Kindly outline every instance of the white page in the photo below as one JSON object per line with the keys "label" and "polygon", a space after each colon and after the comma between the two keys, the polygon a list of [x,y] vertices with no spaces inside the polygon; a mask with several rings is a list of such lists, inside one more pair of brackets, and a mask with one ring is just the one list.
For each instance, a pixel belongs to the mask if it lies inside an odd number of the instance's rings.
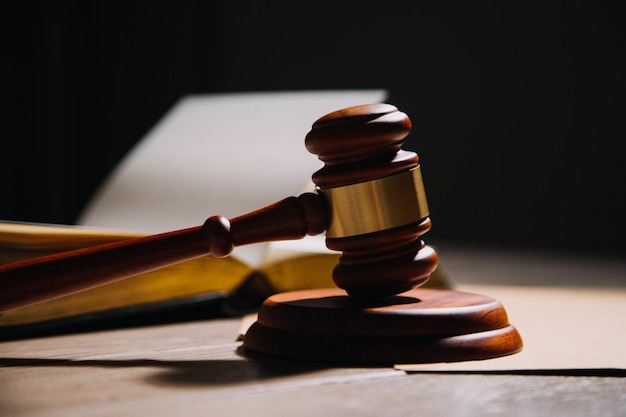
{"label": "white page", "polygon": [[486,360],[436,364],[398,365],[398,369],[417,372],[433,371],[454,372],[462,371],[473,372],[550,370],[581,370],[626,369],[626,329],[623,319],[626,315],[626,290],[622,288],[604,288],[582,287],[577,288],[557,287],[467,285],[459,287],[460,290],[492,296],[500,301],[506,310],[511,324],[517,328],[523,340],[524,346],[521,352],[508,356]]}
{"label": "white page", "polygon": [[[310,181],[311,176],[323,163],[305,149],[304,140],[314,121],[330,112],[355,105],[383,102],[387,97],[385,90],[357,90],[353,91],[315,91],[194,95],[182,98],[166,115],[131,151],[117,166],[78,219],[81,225],[127,230],[145,233],[158,233],[201,225],[210,215],[221,215],[231,218],[260,208],[286,197],[299,194]],[[252,245],[236,249],[233,255],[252,265],[258,266],[265,245]]]}

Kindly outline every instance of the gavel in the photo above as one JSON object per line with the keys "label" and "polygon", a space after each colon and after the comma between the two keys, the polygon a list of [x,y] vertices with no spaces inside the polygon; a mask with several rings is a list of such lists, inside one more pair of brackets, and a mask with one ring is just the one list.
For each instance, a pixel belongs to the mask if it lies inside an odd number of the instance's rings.
{"label": "gavel", "polygon": [[[319,360],[380,362],[482,359],[514,353],[521,349],[521,339],[508,320],[502,306],[490,297],[455,292],[423,289],[419,294],[413,292],[428,280],[438,263],[437,253],[420,238],[431,226],[418,155],[401,147],[412,127],[409,117],[391,104],[378,103],[350,107],[327,114],[314,122],[305,139],[305,147],[325,164],[311,176],[317,190],[282,200],[264,208],[229,220],[222,216],[210,216],[202,226],[96,246],[0,266],[0,311],[6,311],[102,285],[201,256],[225,257],[237,246],[277,240],[289,240],[325,233],[327,248],[343,253],[333,271],[336,289],[272,296],[261,306],[258,319],[243,344],[251,350],[272,355]],[[457,339],[465,334],[489,348],[467,348],[476,344]],[[308,335],[299,325],[316,329]],[[321,326],[313,324],[318,318],[326,323]],[[357,346],[368,346],[360,355]],[[450,336],[457,341],[448,347]],[[420,330],[414,333],[415,322]]]}
{"label": "gavel", "polygon": [[9,310],[115,281],[204,255],[226,257],[236,246],[276,240],[296,239],[326,231],[328,248],[344,252],[333,273],[336,284],[352,295],[359,297],[377,297],[401,293],[425,282],[437,265],[437,254],[418,238],[431,227],[416,153],[400,150],[403,140],[411,130],[411,121],[406,115],[390,104],[374,104],[354,107],[332,113],[316,121],[304,141],[308,150],[318,155],[326,165],[312,176],[319,192],[290,197],[260,210],[229,220],[221,216],[212,216],[201,226],[172,232],[107,244],[20,262],[0,267],[0,311]]}

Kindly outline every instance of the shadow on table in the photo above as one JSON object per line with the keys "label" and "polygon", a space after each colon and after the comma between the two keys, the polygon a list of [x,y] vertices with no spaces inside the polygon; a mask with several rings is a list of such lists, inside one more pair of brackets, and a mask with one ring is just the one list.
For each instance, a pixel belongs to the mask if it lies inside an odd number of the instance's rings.
{"label": "shadow on table", "polygon": [[[236,352],[242,359],[220,360],[174,360],[128,359],[117,360],[107,359],[89,359],[83,360],[32,358],[0,358],[0,367],[62,367],[117,368],[121,369],[136,368],[152,368],[160,371],[144,377],[147,383],[167,387],[184,387],[238,384],[305,374],[333,368],[332,364],[305,362],[268,357],[245,351],[241,348]],[[478,371],[436,371],[430,370],[405,372],[409,374],[420,374],[509,375],[542,376],[597,377],[626,377],[626,370],[620,369],[596,368],[592,369],[557,369]]]}
{"label": "shadow on table", "polygon": [[[90,359],[80,360],[48,358],[5,358],[0,358],[0,367],[28,367],[117,368],[121,369],[136,368],[153,368],[161,371],[150,375],[145,378],[150,383],[163,386],[194,386],[236,384],[308,373],[330,368],[325,364],[303,362],[266,357],[246,358],[227,360],[216,359],[198,360],[112,359]],[[243,352],[238,354],[243,357]]]}

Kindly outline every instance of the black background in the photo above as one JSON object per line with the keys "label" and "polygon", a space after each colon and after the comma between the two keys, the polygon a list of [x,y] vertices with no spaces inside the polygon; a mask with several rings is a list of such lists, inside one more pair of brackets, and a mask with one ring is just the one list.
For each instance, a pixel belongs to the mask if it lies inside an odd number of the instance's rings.
{"label": "black background", "polygon": [[71,224],[118,160],[185,94],[218,92],[373,88],[389,89],[391,102],[411,116],[414,127],[405,147],[419,152],[434,226],[427,240],[492,246],[563,250],[572,253],[609,253],[621,256],[625,249],[623,142],[626,132],[624,24],[624,2],[420,2],[228,2],[188,1],[70,2],[23,2],[1,12],[3,37],[0,219]]}

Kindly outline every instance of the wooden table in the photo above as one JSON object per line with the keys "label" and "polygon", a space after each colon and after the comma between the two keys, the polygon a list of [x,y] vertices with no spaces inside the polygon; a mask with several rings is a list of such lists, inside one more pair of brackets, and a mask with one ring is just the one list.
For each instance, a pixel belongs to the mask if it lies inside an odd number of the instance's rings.
{"label": "wooden table", "polygon": [[[623,369],[615,372],[523,372],[473,372],[433,371],[410,373],[391,368],[346,367],[297,362],[248,356],[237,339],[241,319],[233,318],[0,342],[0,416],[181,416],[186,415],[253,416],[454,416],[514,415],[519,416],[626,416],[626,374]],[[570,277],[585,272],[575,259],[552,262],[543,255],[523,256],[523,263],[518,255],[486,251],[440,250],[445,266],[456,280],[466,284],[489,279],[507,271],[507,280],[515,284],[534,265],[550,269],[550,276]],[[596,282],[600,285],[624,287],[626,264],[622,262],[599,261],[594,270],[601,267],[605,280]],[[615,323],[616,331],[625,331],[623,319]],[[523,272],[511,265],[523,265]]]}

